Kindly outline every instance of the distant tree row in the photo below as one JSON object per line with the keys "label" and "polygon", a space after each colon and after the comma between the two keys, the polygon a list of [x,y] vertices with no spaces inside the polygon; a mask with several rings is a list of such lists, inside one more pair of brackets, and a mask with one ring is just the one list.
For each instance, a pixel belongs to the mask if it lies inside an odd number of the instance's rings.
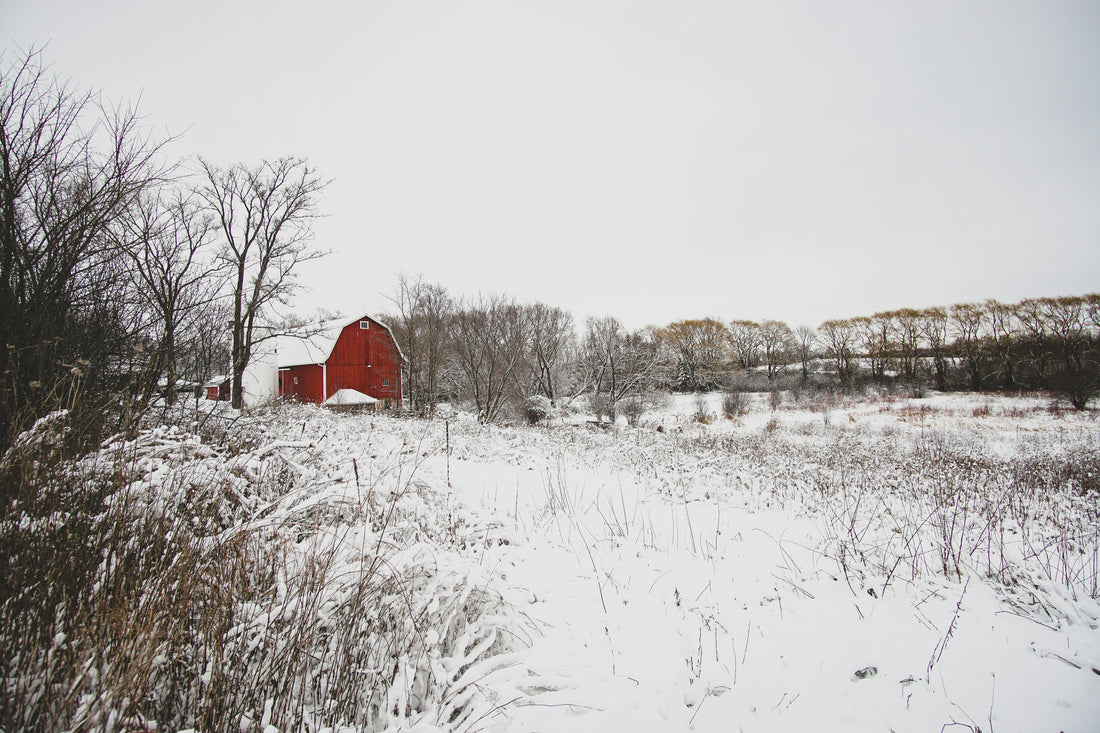
{"label": "distant tree row", "polygon": [[1028,299],[1012,304],[992,300],[919,310],[903,309],[847,320],[826,321],[819,329],[824,356],[831,360],[841,382],[850,383],[864,370],[873,379],[897,378],[912,383],[927,383],[938,389],[1052,389],[1064,394],[1077,408],[1083,408],[1100,387],[1100,294]]}
{"label": "distant tree row", "polygon": [[251,165],[217,166],[201,160],[188,166],[168,160],[169,140],[156,140],[142,128],[137,110],[106,105],[97,95],[74,88],[43,65],[41,55],[31,49],[0,68],[0,449],[43,413],[68,408],[86,421],[89,440],[102,428],[118,429],[134,423],[156,393],[173,403],[181,380],[190,387],[226,370],[230,355],[239,399],[240,375],[259,336],[256,324],[275,319],[295,288],[294,272],[298,263],[318,255],[307,246],[322,182],[306,161],[292,158]]}
{"label": "distant tree row", "polygon": [[1030,299],[1009,305],[995,300],[922,309],[902,309],[849,319],[824,321],[816,330],[804,325],[792,329],[783,322],[734,320],[726,325],[712,319],[677,322],[657,331],[674,362],[673,388],[683,390],[712,389],[729,382],[731,372],[754,370],[770,381],[793,371],[809,382],[816,361],[826,359],[830,373],[843,386],[862,380],[932,386],[936,389],[1053,389],[1063,394],[1081,409],[1100,388],[1100,294],[1080,296]]}
{"label": "distant tree row", "polygon": [[739,388],[777,388],[794,380],[850,386],[867,380],[946,389],[1054,389],[1067,396],[1074,405],[1082,408],[1100,387],[1100,295],[1030,299],[1012,305],[995,301],[922,309],[900,309],[852,319],[826,321],[816,329],[803,325],[793,329],[779,320],[723,322],[709,317],[628,332],[616,318],[588,319],[579,330],[568,312],[542,303],[522,304],[502,295],[471,300],[451,298],[443,285],[402,276],[391,299],[398,310],[387,316],[407,358],[404,377],[410,407],[427,412],[440,400],[468,400],[484,419],[491,420],[533,395],[541,395],[559,406],[585,394],[597,415],[637,414],[658,390],[687,391]]}
{"label": "distant tree row", "polygon": [[380,317],[390,324],[406,358],[403,379],[409,408],[428,414],[439,401],[468,401],[482,419],[488,421],[520,408],[526,398],[538,394],[561,406],[586,393],[599,415],[617,415],[627,402],[637,405],[655,385],[660,362],[659,342],[651,329],[630,332],[615,318],[588,319],[579,335],[573,317],[562,309],[541,303],[522,304],[507,296],[491,296],[474,299],[452,298],[442,285],[402,276],[390,299],[396,312]]}

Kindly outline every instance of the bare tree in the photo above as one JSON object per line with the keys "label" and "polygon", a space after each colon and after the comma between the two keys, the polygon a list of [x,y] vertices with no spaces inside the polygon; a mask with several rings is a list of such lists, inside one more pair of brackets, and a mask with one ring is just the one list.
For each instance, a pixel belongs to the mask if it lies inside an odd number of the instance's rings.
{"label": "bare tree", "polygon": [[508,399],[515,396],[516,376],[528,344],[528,328],[525,322],[523,310],[510,299],[503,296],[496,296],[458,305],[449,323],[453,351],[465,379],[465,385],[481,420],[487,422],[495,420]]}
{"label": "bare tree", "polygon": [[760,340],[763,357],[769,380],[774,379],[787,364],[794,350],[794,336],[788,325],[782,321],[772,320],[764,320],[760,325]]}
{"label": "bare tree", "polygon": [[232,308],[226,298],[218,298],[206,302],[199,306],[180,336],[177,352],[177,369],[180,377],[200,385],[225,374],[225,369],[232,359],[229,339]]}
{"label": "bare tree", "polygon": [[757,367],[760,363],[761,346],[760,337],[760,327],[757,322],[746,320],[734,320],[729,325],[730,338],[733,349],[742,369],[751,369]]}
{"label": "bare tree", "polygon": [[423,355],[423,391],[426,395],[430,409],[434,409],[435,402],[441,397],[441,386],[444,380],[449,360],[449,320],[454,310],[454,303],[444,287],[439,284],[428,284],[423,287],[419,301],[419,313],[418,322],[422,331],[421,348]]}
{"label": "bare tree", "polygon": [[983,304],[988,315],[989,335],[991,343],[996,355],[1004,389],[1014,389],[1016,385],[1017,334],[1019,329],[1015,306],[1002,303],[995,300],[988,300]]}
{"label": "bare tree", "polygon": [[568,361],[576,349],[576,336],[573,317],[564,310],[541,303],[525,306],[525,319],[529,329],[529,347],[525,358],[527,370],[535,393],[544,395],[555,405],[559,404],[566,376],[565,371]]}
{"label": "bare tree", "polygon": [[796,353],[801,366],[802,382],[807,383],[809,379],[809,369],[811,361],[815,358],[818,339],[816,330],[807,325],[799,325],[794,332]]}
{"label": "bare tree", "polygon": [[729,332],[722,323],[712,318],[701,319],[677,321],[657,330],[656,334],[671,352],[676,365],[674,384],[677,389],[685,391],[716,389],[729,359]]}
{"label": "bare tree", "polygon": [[599,418],[606,414],[614,418],[621,403],[628,398],[635,400],[639,407],[645,391],[650,387],[659,368],[659,340],[654,333],[646,331],[628,332],[617,319],[610,317],[587,319],[584,345],[585,360],[592,374],[593,392],[593,404]]}
{"label": "bare tree", "polygon": [[[44,411],[73,406],[75,394],[93,395],[120,388],[125,377],[120,368],[120,353],[130,345],[122,290],[128,287],[107,232],[112,223],[165,174],[159,158],[163,145],[141,132],[137,110],[105,107],[92,93],[79,91],[52,75],[43,65],[39,52],[31,49],[0,70],[0,360],[0,442],[5,442]],[[89,414],[102,419],[100,406],[89,406]]]}
{"label": "bare tree", "polygon": [[958,304],[951,306],[950,312],[952,325],[955,335],[955,347],[962,359],[970,379],[972,389],[976,390],[981,389],[983,374],[982,366],[985,358],[984,341],[986,332],[985,327],[988,314],[984,304]]}
{"label": "bare tree", "polygon": [[385,296],[397,309],[393,315],[380,315],[379,319],[387,322],[405,357],[402,366],[404,373],[402,380],[406,403],[414,412],[423,409],[419,377],[421,360],[418,349],[420,340],[416,323],[416,313],[423,276],[419,276],[414,280],[402,272],[393,293]]}
{"label": "bare tree", "polygon": [[850,319],[854,329],[857,342],[867,360],[869,370],[872,378],[882,378],[885,368],[885,355],[884,350],[880,345],[879,335],[876,326],[876,321],[869,316],[859,316]]}
{"label": "bare tree", "polygon": [[1071,371],[1080,370],[1088,329],[1088,325],[1085,298],[1077,296],[1040,299],[1042,310],[1061,356],[1062,368]]}
{"label": "bare tree", "polygon": [[818,330],[826,346],[826,354],[833,360],[841,383],[846,385],[850,383],[855,373],[855,347],[857,340],[856,327],[852,320],[829,320],[822,323]]}
{"label": "bare tree", "polygon": [[295,271],[300,264],[327,254],[309,247],[312,236],[311,223],[317,216],[318,197],[326,185],[306,160],[295,158],[282,158],[250,167],[239,164],[224,169],[200,160],[203,181],[197,192],[219,227],[223,238],[220,255],[231,274],[231,298],[233,306],[231,344],[232,407],[239,409],[243,405],[242,380],[256,344],[277,334],[279,329],[264,328],[265,318],[270,324],[278,319],[277,307],[286,305],[290,296],[297,290]]}
{"label": "bare tree", "polygon": [[1084,296],[1085,304],[1085,311],[1089,320],[1090,330],[1094,337],[1100,337],[1100,293],[1092,293]]}
{"label": "bare tree", "polygon": [[1058,366],[1051,377],[1050,386],[1068,398],[1076,409],[1083,410],[1091,399],[1100,392],[1100,357],[1095,340],[1091,332],[1091,319],[1087,296],[1069,296],[1054,298],[1044,298],[1039,301],[1055,347],[1060,358]]}
{"label": "bare tree", "polygon": [[916,379],[917,375],[918,358],[920,350],[922,337],[922,317],[920,311],[912,308],[903,308],[894,312],[893,317],[897,327],[900,370],[905,379],[912,381]]}
{"label": "bare tree", "polygon": [[446,362],[448,346],[448,321],[455,306],[445,288],[440,284],[424,282],[422,276],[414,278],[402,274],[393,293],[387,297],[397,308],[396,318],[390,324],[405,356],[404,368],[405,372],[404,383],[410,409],[431,412],[440,395],[440,382]]}
{"label": "bare tree", "polygon": [[1017,321],[1027,342],[1029,355],[1028,363],[1038,383],[1045,384],[1050,372],[1051,336],[1045,308],[1042,299],[1026,299],[1015,305],[1015,310]]}
{"label": "bare tree", "polygon": [[947,378],[947,344],[949,317],[946,309],[939,307],[935,307],[922,310],[921,321],[921,328],[924,337],[929,346],[929,350],[933,361],[934,379],[935,388],[942,391],[946,388]]}
{"label": "bare tree", "polygon": [[1096,329],[1100,322],[1097,310],[1098,297],[1094,295],[1051,297],[1024,300],[1014,307],[1020,329],[1020,337],[1030,354],[1030,364],[1034,371],[1035,383],[1052,389],[1068,398],[1075,408],[1084,409],[1089,401],[1100,392],[1100,349],[1098,349]]}
{"label": "bare tree", "polygon": [[890,312],[880,312],[870,316],[858,317],[851,320],[855,327],[858,339],[868,362],[872,377],[880,380],[884,378],[888,367],[894,332],[894,314]]}
{"label": "bare tree", "polygon": [[165,377],[165,402],[170,405],[175,403],[180,359],[179,347],[187,332],[200,328],[197,319],[208,316],[207,306],[216,296],[217,284],[213,276],[218,268],[210,254],[215,234],[215,224],[209,213],[198,208],[192,198],[181,192],[172,192],[163,199],[158,195],[144,196],[121,221],[122,236],[127,240],[123,251],[127,253],[140,302],[140,310],[150,318],[149,329],[153,344],[151,364],[145,388],[146,396],[161,377]]}

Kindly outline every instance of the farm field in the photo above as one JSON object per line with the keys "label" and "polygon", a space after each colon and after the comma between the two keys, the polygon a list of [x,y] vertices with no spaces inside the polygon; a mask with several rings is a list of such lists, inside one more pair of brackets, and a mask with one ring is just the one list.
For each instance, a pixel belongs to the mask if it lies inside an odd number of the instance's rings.
{"label": "farm field", "polygon": [[[1100,429],[1095,413],[1051,409],[1049,396],[932,395],[924,399],[811,395],[771,403],[761,394],[734,420],[721,416],[721,395],[677,396],[633,426],[595,427],[581,414],[546,425],[487,426],[457,411],[431,421],[331,413],[315,407],[287,406],[242,417],[219,412],[191,430],[160,426],[84,460],[81,475],[126,476],[102,513],[130,530],[103,542],[93,595],[115,582],[122,557],[137,574],[105,601],[116,614],[79,631],[49,628],[39,649],[23,650],[21,693],[48,716],[51,681],[64,680],[78,723],[116,729],[358,730],[467,731],[761,731],[1094,730],[1100,717]],[[47,533],[51,520],[27,516],[4,532]],[[51,428],[42,424],[20,450],[46,450]]]}

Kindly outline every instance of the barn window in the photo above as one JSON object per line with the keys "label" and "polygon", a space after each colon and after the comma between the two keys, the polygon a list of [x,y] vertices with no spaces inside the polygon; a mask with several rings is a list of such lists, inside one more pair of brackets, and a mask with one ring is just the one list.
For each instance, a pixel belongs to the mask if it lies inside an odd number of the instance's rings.
{"label": "barn window", "polygon": [[299,383],[299,379],[297,375],[293,378],[293,382],[296,386]]}
{"label": "barn window", "polygon": [[389,380],[387,379],[383,379],[382,382],[382,386],[389,386]]}
{"label": "barn window", "polygon": [[370,324],[369,320],[361,320],[359,324],[360,328],[364,330],[369,329]]}

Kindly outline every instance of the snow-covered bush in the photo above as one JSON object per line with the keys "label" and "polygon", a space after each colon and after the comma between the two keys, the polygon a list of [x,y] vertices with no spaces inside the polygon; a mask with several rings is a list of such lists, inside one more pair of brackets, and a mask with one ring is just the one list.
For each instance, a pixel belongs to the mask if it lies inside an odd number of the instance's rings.
{"label": "snow-covered bush", "polygon": [[531,424],[536,424],[551,417],[553,412],[553,407],[550,399],[544,395],[531,395],[524,400],[524,414],[527,420]]}
{"label": "snow-covered bush", "polygon": [[588,398],[589,412],[595,415],[598,420],[602,421],[605,416],[613,422],[617,418],[618,412],[618,407],[609,397],[606,393],[592,393]]}
{"label": "snow-covered bush", "polygon": [[695,409],[693,415],[693,419],[697,422],[703,424],[710,424],[714,422],[715,418],[714,414],[711,410],[706,394],[697,394],[695,400]]}
{"label": "snow-covered bush", "polygon": [[626,417],[628,425],[635,426],[639,424],[641,417],[645,412],[647,406],[645,400],[639,395],[627,399],[619,403],[620,412]]}
{"label": "snow-covered bush", "polygon": [[732,420],[748,413],[749,409],[749,398],[744,392],[736,390],[723,392],[722,399],[722,410],[725,417]]}

